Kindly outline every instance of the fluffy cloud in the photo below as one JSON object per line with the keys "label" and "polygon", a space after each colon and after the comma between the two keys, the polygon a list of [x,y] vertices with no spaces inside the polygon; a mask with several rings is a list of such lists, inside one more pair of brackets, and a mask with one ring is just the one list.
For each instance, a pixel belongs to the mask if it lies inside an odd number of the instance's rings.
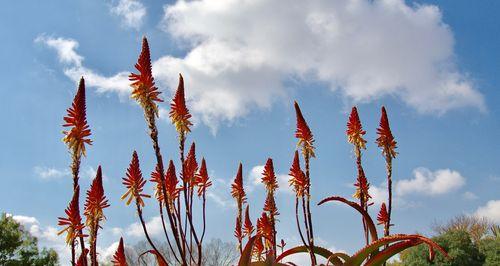
{"label": "fluffy cloud", "polygon": [[[154,236],[158,236],[163,234],[163,229],[162,225],[161,218],[160,216],[155,216],[145,223],[148,231],[148,234],[154,237]],[[128,227],[125,231],[125,233],[129,236],[136,237],[140,237],[144,236],[144,232],[142,226],[139,222],[137,222],[128,226]],[[112,232],[116,232],[116,228],[112,230],[114,231]]]}
{"label": "fluffy cloud", "polygon": [[[398,98],[421,113],[443,113],[454,108],[473,107],[484,110],[485,106],[483,97],[466,74],[460,72],[454,61],[453,36],[450,28],[443,22],[440,10],[434,5],[408,5],[402,0],[360,1],[299,1],[292,4],[283,0],[274,1],[203,0],[199,1],[180,1],[164,7],[165,14],[160,26],[187,49],[183,57],[164,55],[153,62],[153,72],[161,88],[176,88],[179,71],[185,75],[186,95],[194,115],[214,130],[221,121],[230,121],[246,115],[253,109],[269,109],[277,99],[285,99],[290,91],[285,84],[291,80],[319,82],[338,92],[348,101],[359,103],[390,96]],[[89,86],[98,88],[99,92],[116,92],[121,95],[128,95],[130,91],[126,71],[107,78],[82,65],[83,57],[74,51],[79,45],[74,39],[41,37],[39,41],[57,50],[60,59],[66,66],[64,73],[76,82],[82,74],[87,78]]]}
{"label": "fluffy cloud", "polygon": [[413,171],[414,177],[415,178],[396,181],[395,191],[398,196],[402,196],[408,194],[416,193],[428,195],[436,195],[445,194],[449,192],[454,191],[462,187],[465,183],[465,178],[457,171],[446,169],[442,169],[434,171],[421,167],[423,168],[418,168]]}
{"label": "fluffy cloud", "polygon": [[121,18],[122,25],[127,28],[132,28],[138,30],[142,25],[147,12],[145,7],[140,1],[136,0],[120,0],[117,4],[111,7],[111,13]]}
{"label": "fluffy cloud", "polygon": [[71,175],[70,174],[69,170],[65,169],[63,170],[51,167],[37,166],[34,168],[34,172],[36,176],[44,180],[48,180],[57,179],[64,177]]}
{"label": "fluffy cloud", "polygon": [[475,213],[476,218],[477,217],[484,217],[496,223],[500,223],[500,200],[489,200],[485,206],[483,206],[479,207]]}

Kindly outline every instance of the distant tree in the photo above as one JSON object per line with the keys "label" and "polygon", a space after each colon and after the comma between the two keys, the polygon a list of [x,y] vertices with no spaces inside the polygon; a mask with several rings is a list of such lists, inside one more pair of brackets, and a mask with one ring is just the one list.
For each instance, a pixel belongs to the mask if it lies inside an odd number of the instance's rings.
{"label": "distant tree", "polygon": [[57,265],[58,261],[57,253],[51,249],[43,249],[39,251],[36,237],[31,236],[30,233],[25,230],[23,226],[4,213],[0,217],[0,265],[9,266],[25,265],[40,266],[46,266]]}
{"label": "distant tree", "polygon": [[485,256],[485,261],[484,266],[496,266],[500,265],[500,241],[499,226],[495,225],[491,227],[492,235],[480,240],[478,244],[480,250]]}
{"label": "distant tree", "polygon": [[483,238],[488,235],[489,231],[494,225],[489,221],[485,218],[480,218],[473,216],[464,215],[460,215],[453,218],[445,224],[437,224],[433,226],[433,230],[439,235],[444,234],[451,231],[463,231],[467,232],[470,236],[472,241],[476,243]]}

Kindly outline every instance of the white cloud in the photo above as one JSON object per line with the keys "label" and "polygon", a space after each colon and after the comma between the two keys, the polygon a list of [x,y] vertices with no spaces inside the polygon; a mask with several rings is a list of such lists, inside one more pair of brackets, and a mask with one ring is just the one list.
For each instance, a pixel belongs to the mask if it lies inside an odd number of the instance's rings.
{"label": "white cloud", "polygon": [[496,223],[500,223],[500,200],[489,200],[486,205],[480,207],[476,210],[475,215],[477,217],[484,217]]}
{"label": "white cloud", "polygon": [[[263,184],[261,180],[262,178],[262,174],[264,170],[264,165],[257,165],[252,168],[248,176],[245,189],[249,192],[252,192],[255,188],[259,187],[263,187]],[[276,174],[276,178],[278,183],[278,190],[276,191],[289,194],[294,194],[293,190],[292,189],[289,184],[289,180],[290,178],[288,175],[284,174]]]}
{"label": "white cloud", "polygon": [[[159,236],[163,234],[163,229],[162,225],[161,218],[160,216],[156,216],[147,221],[146,223],[146,227],[149,235],[154,237],[155,236]],[[136,222],[128,226],[125,232],[127,236],[138,237],[142,237],[144,236],[144,232],[142,226],[139,222]],[[114,234],[116,231],[115,229]]]}
{"label": "white cloud", "polygon": [[66,76],[70,78],[73,82],[77,83],[83,75],[85,79],[87,87],[95,87],[98,93],[102,93],[113,92],[118,94],[123,99],[128,98],[131,90],[129,83],[128,77],[129,73],[125,71],[121,72],[109,77],[106,77],[92,70],[87,68],[82,65],[84,58],[75,51],[78,46],[78,42],[75,39],[58,37],[59,38],[50,37],[43,35],[41,35],[35,39],[35,42],[44,44],[56,51],[60,62],[64,63],[64,72]]}
{"label": "white cloud", "polygon": [[[269,109],[276,100],[288,98],[289,91],[285,83],[290,80],[319,82],[338,92],[348,101],[359,103],[367,102],[384,97],[395,97],[422,113],[441,114],[449,110],[464,107],[474,107],[482,110],[486,109],[483,97],[467,75],[459,71],[454,59],[454,41],[451,28],[442,21],[442,15],[438,7],[431,5],[407,5],[404,0],[356,1],[297,1],[292,4],[283,0],[274,1],[264,0],[249,1],[231,0],[203,0],[199,1],[180,1],[164,7],[165,14],[160,26],[188,50],[183,57],[164,55],[153,62],[153,72],[160,87],[174,90],[177,85],[179,72],[184,74],[188,102],[195,117],[215,130],[221,122],[229,122],[246,115],[254,109]],[[130,90],[126,72],[120,72],[113,76],[105,77],[92,70],[82,66],[83,57],[74,52],[79,43],[71,39],[42,37],[43,42],[57,50],[61,61],[66,64],[65,74],[76,82],[83,75],[89,80],[88,84],[102,92],[115,92],[121,95],[128,95]],[[59,45],[52,44],[57,40]]]}
{"label": "white cloud", "polygon": [[49,180],[58,179],[63,177],[70,176],[70,174],[69,170],[65,169],[59,169],[51,167],[37,166],[34,168],[34,172],[36,176],[44,180]]}
{"label": "white cloud", "polygon": [[434,172],[426,168],[421,167],[414,170],[413,173],[415,178],[396,181],[395,191],[398,196],[415,193],[429,195],[438,195],[447,193],[458,189],[465,185],[465,178],[457,171],[446,169],[435,170]]}
{"label": "white cloud", "polygon": [[464,195],[462,195],[464,199],[469,200],[475,200],[479,198],[477,195],[472,192],[468,191],[467,191],[462,194]]}
{"label": "white cloud", "polygon": [[147,12],[144,6],[141,1],[135,0],[120,0],[116,5],[112,6],[110,10],[112,14],[121,17],[122,25],[127,28],[131,28],[139,30],[142,25]]}
{"label": "white cloud", "polygon": [[475,88],[471,80],[464,74],[459,72],[454,61],[453,35],[449,27],[443,22],[440,10],[434,5],[406,5],[405,1],[399,0],[367,1],[299,1],[291,4],[287,1],[274,1],[203,0],[199,1],[178,1],[174,4],[164,6],[165,14],[161,27],[175,38],[185,41],[190,49],[185,57],[177,58],[166,56],[155,62],[157,77],[174,88],[177,72],[185,73],[191,99],[205,121],[231,120],[244,115],[253,107],[268,108],[276,96],[286,94],[284,80],[294,77],[323,82],[333,90],[337,90],[348,99],[355,102],[365,102],[386,96],[396,96],[420,112],[429,113],[442,113],[455,108],[470,106],[485,109],[483,97]]}

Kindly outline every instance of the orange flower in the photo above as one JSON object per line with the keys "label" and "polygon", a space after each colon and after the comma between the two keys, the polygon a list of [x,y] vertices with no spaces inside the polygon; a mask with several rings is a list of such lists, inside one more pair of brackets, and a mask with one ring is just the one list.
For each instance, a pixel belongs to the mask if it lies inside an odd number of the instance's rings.
{"label": "orange flower", "polygon": [[379,225],[385,225],[389,220],[389,216],[387,211],[386,204],[384,203],[382,203],[380,210],[377,216],[377,220]]}
{"label": "orange flower", "polygon": [[236,221],[234,235],[240,243],[243,238],[242,226],[240,221],[238,217],[237,216]]}
{"label": "orange flower", "polygon": [[276,174],[275,176],[273,162],[271,158],[268,158],[268,159],[265,166],[264,165],[264,170],[262,174],[263,176],[261,180],[264,184],[269,192],[273,192],[278,188],[278,184],[276,178]]}
{"label": "orange flower", "polygon": [[100,164],[97,170],[96,176],[92,182],[90,188],[87,192],[87,196],[86,201],[84,205],[84,214],[87,218],[86,220],[87,224],[96,223],[106,218],[103,214],[103,209],[109,207],[108,201],[105,196],[103,187],[102,182],[102,172]]}
{"label": "orange flower", "polygon": [[193,142],[188,153],[184,162],[184,165],[182,177],[183,181],[187,183],[189,187],[192,187],[194,184],[196,171],[198,170],[198,164],[196,160],[196,156],[195,143]]}
{"label": "orange flower", "polygon": [[296,110],[297,127],[295,135],[299,140],[297,145],[302,147],[302,153],[306,156],[315,157],[313,143],[314,145],[314,140],[313,135],[308,125],[303,116],[299,106],[297,102],[296,101],[294,102],[295,112]]}
{"label": "orange flower", "polygon": [[138,203],[143,207],[145,205],[142,197],[146,197],[149,198],[150,196],[142,193],[144,185],[146,184],[146,180],[143,179],[141,169],[140,171],[139,158],[135,150],[133,153],[131,162],[127,170],[126,178],[122,178],[123,180],[122,184],[124,184],[128,190],[123,194],[121,198],[122,200],[128,197],[126,204],[129,205],[134,197]]}
{"label": "orange flower", "polygon": [[290,185],[293,186],[295,192],[297,197],[301,197],[305,195],[307,195],[307,190],[309,186],[309,183],[303,171],[301,170],[300,165],[298,151],[295,151],[292,165],[290,169],[289,176],[291,176],[291,179],[289,181]]}
{"label": "orange flower", "polygon": [[125,253],[124,249],[123,238],[120,238],[120,241],[117,249],[114,255],[113,256],[113,260],[110,262],[112,262],[114,266],[128,266],[126,259]]}
{"label": "orange flower", "polygon": [[131,96],[134,99],[138,101],[141,106],[146,110],[151,110],[158,117],[158,108],[156,102],[160,102],[164,101],[158,97],[161,93],[155,85],[154,79],[152,73],[149,45],[145,36],[143,39],[141,52],[135,67],[139,72],[139,74],[131,73],[129,76],[129,80],[133,82],[130,86],[133,88]]}
{"label": "orange flower", "polygon": [[92,140],[88,138],[91,134],[91,131],[87,123],[86,114],[86,108],[85,83],[83,77],[80,80],[77,92],[72,103],[72,105],[67,111],[67,116],[64,117],[65,124],[63,124],[63,127],[70,127],[70,131],[63,131],[64,136],[63,140],[68,146],[72,150],[77,154],[74,155],[80,156],[81,154],[86,155],[85,144],[92,145]]}
{"label": "orange flower", "polygon": [[352,106],[352,110],[347,124],[347,129],[346,133],[348,138],[348,142],[349,142],[356,146],[360,149],[366,149],[366,144],[367,140],[363,139],[363,135],[367,132],[362,129],[362,125],[358,115],[357,108]]}
{"label": "orange flower", "polygon": [[204,158],[202,158],[201,166],[198,172],[195,177],[195,181],[197,186],[198,186],[198,196],[202,196],[205,193],[206,189],[212,185],[212,183],[209,179],[208,172],[207,173],[206,163]]}
{"label": "orange flower", "polygon": [[58,217],[58,225],[65,227],[57,233],[60,235],[66,232],[66,243],[69,244],[73,242],[77,238],[81,236],[86,236],[84,235],[80,235],[80,231],[84,228],[80,214],[79,203],[78,205],[79,197],[79,185],[75,189],[72,199],[65,211],[66,217]]}
{"label": "orange flower", "polygon": [[179,188],[177,187],[178,181],[176,174],[175,166],[172,160],[171,161],[170,159],[168,168],[166,174],[166,181],[165,183],[167,196],[170,204],[173,204],[174,200],[179,196]]}
{"label": "orange flower", "polygon": [[257,233],[264,237],[265,238],[266,248],[268,249],[273,247],[272,238],[273,240],[273,227],[271,222],[268,216],[264,211],[261,216],[257,221]]}
{"label": "orange flower", "polygon": [[369,194],[369,189],[370,185],[367,180],[364,173],[363,169],[360,169],[358,173],[357,181],[354,185],[356,188],[355,194],[352,196],[355,198],[364,200],[362,201],[364,202],[368,202],[368,201],[371,197]]}
{"label": "orange flower", "polygon": [[255,230],[250,218],[249,211],[249,205],[246,206],[245,215],[245,219],[243,231],[246,236],[250,237],[254,231]]}
{"label": "orange flower", "polygon": [[246,196],[243,185],[242,170],[242,165],[240,162],[238,169],[237,174],[232,185],[232,192],[231,190],[232,197],[236,199],[239,204],[242,204],[246,202]]}
{"label": "orange flower", "polygon": [[395,148],[397,148],[396,144],[397,144],[392,134],[389,124],[389,122],[385,108],[386,107],[382,107],[382,113],[379,127],[377,130],[378,137],[376,141],[379,147],[381,147],[384,155],[391,158],[395,158],[397,153],[396,154]]}
{"label": "orange flower", "polygon": [[158,164],[157,164],[154,171],[151,173],[151,177],[150,181],[154,183],[156,183],[155,188],[155,196],[158,201],[158,202],[162,203],[164,200],[163,190],[164,180],[160,171],[159,166]]}
{"label": "orange flower", "polygon": [[170,117],[172,122],[175,126],[177,131],[181,134],[186,134],[184,133],[190,132],[190,127],[192,124],[190,120],[191,116],[186,106],[184,90],[184,83],[183,78],[181,74],[179,74],[179,82],[177,90],[171,104]]}
{"label": "orange flower", "polygon": [[263,210],[268,212],[270,217],[270,218],[275,216],[279,215],[279,213],[277,209],[274,197],[274,195],[270,193],[268,193],[266,197],[266,198]]}

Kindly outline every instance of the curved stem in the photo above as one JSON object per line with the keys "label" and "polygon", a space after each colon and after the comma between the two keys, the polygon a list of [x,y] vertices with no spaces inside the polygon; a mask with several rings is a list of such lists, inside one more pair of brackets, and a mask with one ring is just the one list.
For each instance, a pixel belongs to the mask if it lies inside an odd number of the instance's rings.
{"label": "curved stem", "polygon": [[180,263],[179,259],[178,259],[176,254],[175,251],[172,246],[166,229],[166,225],[165,224],[163,210],[161,201],[160,203],[159,201],[160,219],[161,217],[162,227],[170,249],[171,250],[174,257],[177,262]]}
{"label": "curved stem", "polygon": [[163,256],[156,247],[150,237],[147,230],[142,214],[142,210],[140,207],[139,201],[136,198],[136,208],[141,224],[145,235],[148,242],[156,253],[159,258],[166,264],[164,265],[168,265],[167,262]]}

